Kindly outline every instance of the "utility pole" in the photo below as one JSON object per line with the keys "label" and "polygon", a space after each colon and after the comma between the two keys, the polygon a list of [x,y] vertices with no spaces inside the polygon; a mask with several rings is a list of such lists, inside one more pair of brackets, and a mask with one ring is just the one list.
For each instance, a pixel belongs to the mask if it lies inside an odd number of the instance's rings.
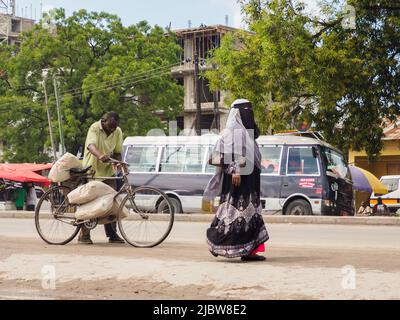
{"label": "utility pole", "polygon": [[63,130],[62,126],[63,126],[61,114],[60,101],[58,93],[58,89],[57,82],[55,74],[53,76],[53,81],[55,94],[56,100],[57,110],[58,118],[59,130],[60,138],[61,150],[61,154],[64,155],[65,153],[65,147],[63,134]]}
{"label": "utility pole", "polygon": [[10,1],[9,5],[11,9],[11,13],[13,17],[15,17],[16,11],[16,0],[10,0]]}
{"label": "utility pole", "polygon": [[47,113],[48,122],[52,148],[53,150],[54,160],[57,160],[57,158],[55,146],[53,133],[52,129],[50,112],[48,104],[47,90],[46,87],[46,81],[44,78],[43,83],[43,85],[45,98],[45,102]]}
{"label": "utility pole", "polygon": [[216,128],[219,132],[220,130],[220,121],[219,112],[218,91],[216,91],[213,93],[214,103],[214,116],[215,130]]}
{"label": "utility pole", "polygon": [[[215,129],[217,129],[219,133],[220,129],[220,124],[219,107],[219,103],[218,96],[219,92],[218,91],[214,91],[213,95],[214,109],[214,123]],[[213,65],[213,69],[216,69],[216,65],[214,63]]]}
{"label": "utility pole", "polygon": [[199,70],[199,59],[197,51],[194,56],[195,69],[194,72],[195,83],[196,97],[196,129],[197,135],[201,136],[201,103],[200,99]]}

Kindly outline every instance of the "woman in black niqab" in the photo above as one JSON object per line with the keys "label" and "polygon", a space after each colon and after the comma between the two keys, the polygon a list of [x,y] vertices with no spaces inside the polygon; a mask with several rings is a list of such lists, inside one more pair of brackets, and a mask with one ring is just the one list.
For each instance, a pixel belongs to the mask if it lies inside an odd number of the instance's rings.
{"label": "woman in black niqab", "polygon": [[[241,99],[235,101],[232,105],[226,126],[227,130],[223,132],[214,149],[213,158],[217,157],[221,160],[214,176],[210,181],[204,193],[204,201],[213,201],[216,195],[220,195],[220,203],[211,226],[207,230],[207,240],[210,252],[215,256],[223,256],[229,258],[241,257],[242,261],[249,261],[264,260],[266,257],[256,254],[265,250],[264,244],[269,238],[262,216],[262,208],[260,200],[260,189],[261,155],[255,139],[259,136],[259,131],[254,119],[254,115],[251,103],[247,100]],[[247,171],[242,167],[245,161]]]}

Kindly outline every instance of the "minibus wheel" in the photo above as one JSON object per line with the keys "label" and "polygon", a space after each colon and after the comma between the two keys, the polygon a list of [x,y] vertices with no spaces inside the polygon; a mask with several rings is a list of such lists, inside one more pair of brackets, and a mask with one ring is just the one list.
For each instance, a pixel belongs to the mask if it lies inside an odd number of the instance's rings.
{"label": "minibus wheel", "polygon": [[179,200],[173,197],[171,197],[169,198],[174,208],[174,212],[178,214],[183,213],[182,210],[181,204]]}
{"label": "minibus wheel", "polygon": [[[169,199],[172,205],[174,212],[175,213],[177,214],[182,213],[182,208],[179,200],[173,197],[169,196]],[[162,208],[165,205],[164,200],[158,204],[158,208]]]}
{"label": "minibus wheel", "polygon": [[306,200],[300,199],[296,199],[288,204],[284,212],[285,215],[312,215],[312,209],[310,205]]}

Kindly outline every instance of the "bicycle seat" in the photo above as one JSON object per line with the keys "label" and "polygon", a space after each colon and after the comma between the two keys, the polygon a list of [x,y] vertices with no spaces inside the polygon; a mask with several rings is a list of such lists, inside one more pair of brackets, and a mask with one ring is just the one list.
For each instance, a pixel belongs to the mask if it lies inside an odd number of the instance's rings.
{"label": "bicycle seat", "polygon": [[69,170],[71,174],[84,174],[88,172],[91,168],[93,166],[87,166],[89,167],[81,168],[72,168]]}

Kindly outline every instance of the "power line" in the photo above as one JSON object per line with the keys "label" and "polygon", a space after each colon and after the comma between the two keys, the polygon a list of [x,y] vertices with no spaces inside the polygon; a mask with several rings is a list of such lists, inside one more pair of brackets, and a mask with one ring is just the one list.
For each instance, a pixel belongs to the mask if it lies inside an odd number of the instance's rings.
{"label": "power line", "polygon": [[[107,81],[102,81],[95,85],[87,86],[89,87],[84,90],[80,88],[71,89],[63,92],[60,92],[60,96],[69,92],[76,91],[82,93],[92,87],[97,88],[99,87],[98,84],[107,83],[113,84],[114,81],[116,83],[115,84],[119,82],[123,83],[125,81],[121,81],[121,79],[127,78],[132,78],[132,80],[137,77],[138,78],[143,78],[145,75],[161,69],[170,68],[174,66],[180,65],[180,63],[174,63],[174,64],[147,70],[133,75],[121,77],[118,79]],[[39,95],[39,97],[36,97],[37,99],[44,98],[44,95]],[[49,95],[49,97],[53,97],[53,95]],[[0,107],[5,105],[6,104],[2,104]],[[13,103],[7,103],[11,105]]]}
{"label": "power line", "polygon": [[[171,68],[175,66],[180,65],[180,63],[175,63],[173,64],[164,66],[151,69],[141,72],[137,73],[134,75],[124,76],[114,80],[108,80],[102,81],[95,85],[106,83],[112,83],[118,81],[118,82],[125,78],[128,79],[143,75],[162,69]],[[60,92],[61,95],[74,91],[79,90],[84,91],[80,88],[74,88],[76,89],[71,89],[66,91]],[[84,89],[87,90],[87,89],[88,88]],[[91,87],[90,85],[89,88]]]}
{"label": "power line", "polygon": [[[163,71],[150,76],[146,77],[148,78],[137,79],[134,81],[125,83],[131,85],[147,81],[148,80],[158,77],[169,74],[171,72],[169,71]],[[11,102],[3,105],[0,105],[0,108],[3,107],[3,109],[0,109],[2,111],[6,111],[10,108],[6,108],[6,106],[11,105],[15,107],[23,108],[24,107],[29,107],[32,105],[30,104],[24,104],[26,103],[20,104],[16,103],[16,104]],[[89,93],[94,93],[103,91],[111,89],[113,89],[120,86],[120,84],[117,85],[108,87],[100,87],[92,89],[93,90]],[[77,94],[73,95],[69,95],[71,97],[79,96],[81,94]],[[42,105],[37,103],[38,102],[32,102],[37,104],[40,106]],[[94,89],[98,89],[99,90],[94,90]],[[13,110],[8,110],[11,111]]]}
{"label": "power line", "polygon": [[[143,82],[148,80],[154,78],[164,75],[170,74],[169,70],[165,71],[163,71],[147,77],[145,76],[139,79],[135,79],[130,81],[120,83],[113,86],[102,86],[96,87],[92,89],[85,93],[90,94],[107,90],[112,89],[114,89],[123,85],[131,85]],[[77,97],[84,93],[84,92],[82,91],[71,95],[67,94],[64,96],[72,97]],[[60,98],[63,97],[63,96],[60,96]]]}
{"label": "power line", "polygon": [[[132,81],[141,79],[145,79],[147,75],[144,72],[143,75],[138,77],[139,76],[134,76],[130,77],[132,78],[128,83],[128,79],[123,81],[116,82],[118,80],[111,81],[111,85],[113,81],[114,82],[115,82],[113,87],[114,88],[120,85],[123,85],[129,83]],[[97,86],[91,85],[93,86],[89,86],[89,88],[92,87],[92,89],[88,89],[78,91],[71,97],[75,97],[85,93],[86,90],[88,90],[87,94],[90,94],[92,90],[100,88],[105,88],[109,87],[109,85],[103,86]],[[0,105],[0,107],[11,106],[15,103],[11,102],[10,102],[5,104]],[[55,101],[55,95],[50,95],[49,97],[49,101]],[[150,70],[147,72],[148,74],[153,73],[153,71],[158,69],[152,69],[154,70]],[[160,72],[166,72],[166,70],[161,70],[161,68],[157,68],[160,69],[156,74]],[[39,96],[35,98],[38,99],[45,97],[43,96]],[[168,67],[164,67],[163,69],[170,68],[169,65]],[[122,80],[125,77],[121,77]],[[70,92],[72,91],[74,90],[70,90]]]}
{"label": "power line", "polygon": [[[169,73],[164,71],[163,73],[153,75],[153,76],[146,78],[141,79],[137,81],[135,81],[128,84],[135,84],[143,82],[148,80],[149,79],[155,78]],[[100,87],[96,90],[91,91],[90,93],[94,93],[103,91],[115,88],[121,86],[119,85],[114,85],[116,86],[106,87],[107,88]],[[15,107],[23,108],[24,107],[29,107],[32,105],[26,104],[17,104],[9,103],[6,105],[13,105],[15,109]],[[6,109],[2,109],[2,111],[6,111],[10,108],[0,105],[0,107],[4,107]],[[81,94],[76,94],[74,95],[69,96],[71,97],[76,97],[80,95]],[[41,106],[41,104],[38,105]]]}
{"label": "power line", "polygon": [[[78,96],[81,94],[86,93],[90,94],[92,90],[100,88],[108,88],[109,84],[113,84],[113,88],[117,87],[121,85],[128,84],[132,81],[140,80],[142,79],[146,79],[147,75],[152,73],[158,70],[158,72],[154,73],[156,75],[167,72],[167,70],[163,70],[167,68],[169,73],[171,67],[179,65],[180,64],[174,64],[166,66],[148,70],[144,72],[136,74],[135,76],[131,75],[132,76],[121,77],[112,81],[106,81],[100,82],[100,84],[105,83],[110,83],[106,85],[98,86],[93,85],[88,87],[83,90],[73,89],[66,91],[60,93],[60,98],[65,96],[74,97]],[[15,103],[14,102],[10,102],[5,104],[0,104],[0,108],[8,105],[11,106]],[[56,95],[49,95],[48,97],[50,101],[54,101]],[[66,93],[76,91],[73,95],[69,95]],[[45,96],[38,96],[37,99],[43,98]],[[120,80],[126,78],[126,80],[122,81]],[[137,76],[140,75],[142,76]]]}

